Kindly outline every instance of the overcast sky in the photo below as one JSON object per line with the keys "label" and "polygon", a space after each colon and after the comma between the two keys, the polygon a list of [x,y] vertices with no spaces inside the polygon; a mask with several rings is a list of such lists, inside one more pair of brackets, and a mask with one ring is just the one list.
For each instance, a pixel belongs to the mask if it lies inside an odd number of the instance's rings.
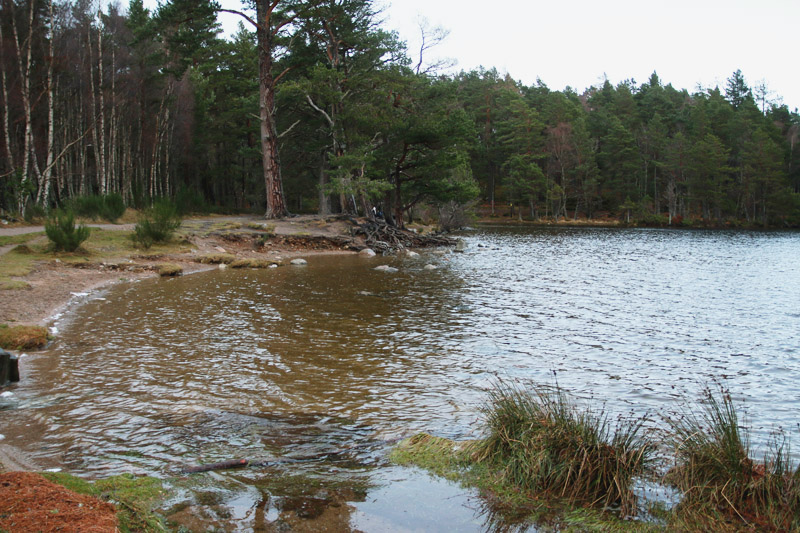
{"label": "overcast sky", "polygon": [[[456,71],[480,66],[493,67],[529,85],[540,79],[553,90],[563,90],[567,85],[580,92],[589,86],[601,84],[605,75],[614,84],[632,78],[639,84],[646,82],[655,70],[663,82],[693,92],[698,88],[724,87],[726,80],[736,69],[741,69],[751,89],[762,81],[793,110],[800,105],[800,0],[556,0],[540,1],[506,0],[377,0],[386,6],[383,16],[386,28],[398,31],[413,58],[418,50],[419,20],[424,17],[433,26],[439,25],[451,30],[447,40],[429,53],[431,57],[447,57],[457,60]],[[236,16],[222,20],[227,32],[236,28]],[[239,0],[220,0],[224,6],[239,6]]]}

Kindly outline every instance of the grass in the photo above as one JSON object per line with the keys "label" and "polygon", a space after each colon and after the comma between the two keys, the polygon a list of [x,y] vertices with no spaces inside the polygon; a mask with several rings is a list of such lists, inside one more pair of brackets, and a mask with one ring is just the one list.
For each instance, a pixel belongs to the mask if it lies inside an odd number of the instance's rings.
{"label": "grass", "polygon": [[208,254],[198,258],[197,261],[203,264],[231,264],[236,260],[236,256],[232,254],[222,253],[218,253],[214,254]]}
{"label": "grass", "polygon": [[629,532],[674,531],[699,532],[800,531],[800,472],[791,461],[785,437],[776,433],[763,456],[757,459],[750,447],[748,429],[740,424],[737,407],[727,392],[714,393],[706,389],[702,404],[685,409],[681,416],[668,420],[667,442],[674,448],[674,464],[663,476],[662,482],[675,486],[683,496],[679,504],[670,508],[658,502],[646,502],[648,522],[627,520],[640,507],[631,490],[635,477],[653,476],[654,439],[644,432],[643,419],[610,423],[604,414],[578,405],[558,388],[540,387],[531,391],[500,383],[490,393],[484,412],[487,436],[480,440],[460,443],[423,433],[400,442],[389,456],[395,464],[420,466],[433,474],[479,490],[487,503],[484,512],[488,522],[507,530],[510,524],[536,525],[544,530]]}
{"label": "grass", "polygon": [[76,492],[93,496],[110,501],[116,505],[119,528],[120,532],[160,532],[167,531],[163,519],[153,512],[154,506],[166,496],[160,480],[150,477],[137,477],[125,474],[90,482],[78,477],[65,473],[41,473],[49,480]]}
{"label": "grass", "polygon": [[11,277],[21,277],[29,275],[36,261],[47,257],[46,251],[32,245],[21,244],[0,257],[0,279],[5,279]]}
{"label": "grass", "polygon": [[183,272],[183,267],[177,264],[171,263],[165,263],[158,265],[157,270],[160,277],[175,277],[180,276]]}
{"label": "grass", "polygon": [[235,269],[238,268],[244,268],[263,269],[268,268],[274,265],[279,265],[279,262],[272,260],[261,259],[253,258],[241,258],[243,259],[238,259],[230,263],[230,267]]}
{"label": "grass", "polygon": [[[580,407],[560,389],[543,387],[530,392],[501,382],[490,393],[484,412],[488,436],[480,440],[460,443],[423,433],[399,443],[389,458],[397,464],[419,466],[436,475],[479,489],[487,501],[489,521],[494,523],[496,514],[504,524],[534,521],[538,524],[558,525],[558,530],[658,531],[655,525],[621,520],[637,513],[637,502],[631,489],[634,478],[645,474],[650,467],[655,447],[642,430],[642,419],[634,421],[620,420],[612,425],[603,413]],[[598,529],[581,526],[590,522],[604,525]],[[609,508],[619,512],[608,513]]]}
{"label": "grass", "polygon": [[469,446],[469,442],[460,443],[440,437],[433,436],[427,433],[421,433],[401,442],[391,451],[390,460],[396,464],[418,466],[438,476],[454,481],[461,480],[465,472],[469,467],[469,454],[464,450]]}
{"label": "grass", "polygon": [[47,328],[39,326],[9,326],[4,324],[0,324],[0,348],[11,350],[36,350],[44,347],[50,339]]}
{"label": "grass", "polygon": [[44,235],[44,232],[35,232],[33,233],[28,233],[16,235],[0,236],[0,246],[10,245],[15,244],[23,244],[27,243]]}
{"label": "grass", "polygon": [[738,413],[728,391],[713,392],[707,388],[702,408],[696,411],[688,411],[676,419],[669,420],[672,431],[672,443],[675,450],[675,465],[667,472],[666,480],[682,491],[684,497],[677,510],[679,520],[718,530],[742,528],[755,528],[765,531],[800,531],[800,470],[794,470],[784,438],[777,434],[761,461],[754,459],[750,447],[748,430],[740,425]]}
{"label": "grass", "polygon": [[26,290],[31,288],[30,284],[24,281],[20,280],[0,279],[0,290]]}
{"label": "grass", "polygon": [[618,508],[623,516],[635,515],[636,501],[631,489],[634,478],[644,474],[652,463],[655,447],[642,430],[644,418],[630,421],[621,419],[612,425],[603,411],[596,413],[587,408],[580,408],[560,388],[541,387],[531,392],[501,382],[490,394],[489,402],[484,411],[489,435],[475,445],[474,459],[488,467],[503,483],[540,495],[549,500],[561,500],[570,504],[602,508]]}

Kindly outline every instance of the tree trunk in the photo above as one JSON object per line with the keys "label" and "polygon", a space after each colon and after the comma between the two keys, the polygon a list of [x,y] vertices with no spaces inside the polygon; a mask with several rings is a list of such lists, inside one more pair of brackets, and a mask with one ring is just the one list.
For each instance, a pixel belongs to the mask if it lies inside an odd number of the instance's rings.
{"label": "tree trunk", "polygon": [[275,79],[273,75],[273,34],[270,20],[275,4],[271,7],[266,6],[263,0],[256,1],[258,26],[257,31],[257,38],[259,50],[259,74],[260,118],[262,161],[266,191],[266,211],[265,215],[266,219],[281,218],[289,214],[285,203],[278,154],[277,136],[275,121]]}
{"label": "tree trunk", "polygon": [[48,128],[45,167],[39,185],[37,202],[41,205],[45,205],[49,199],[52,175],[52,170],[54,163],[54,131],[55,127],[53,66],[54,56],[53,44],[55,39],[53,1],[49,0],[48,4],[49,8],[50,24],[49,56],[47,71],[47,91],[48,113]]}

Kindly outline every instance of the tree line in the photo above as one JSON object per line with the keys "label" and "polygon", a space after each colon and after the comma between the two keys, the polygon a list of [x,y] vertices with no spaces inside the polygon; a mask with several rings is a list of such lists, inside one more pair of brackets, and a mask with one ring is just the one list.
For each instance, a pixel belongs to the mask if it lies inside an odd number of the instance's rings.
{"label": "tree line", "polygon": [[[138,0],[101,7],[92,0],[0,0],[0,129],[0,209],[9,214],[56,207],[78,196],[120,194],[129,206],[144,207],[159,198],[171,198],[188,209],[261,210],[270,218],[300,212],[368,214],[376,211],[400,226],[422,205],[443,210],[479,201],[493,213],[506,213],[510,204],[518,217],[579,218],[613,216],[665,225],[698,218],[717,224],[738,221],[768,225],[800,225],[800,115],[773,101],[765,82],[752,89],[738,70],[722,86],[691,93],[664,83],[655,73],[645,82],[601,83],[582,92],[551,90],[541,81],[529,86],[489,68],[445,76],[428,56],[443,33],[423,26],[421,49],[410,51],[396,34],[385,30],[372,0],[250,0],[243,11],[222,10],[215,2],[168,0],[151,12]],[[242,23],[231,39],[220,38],[219,11],[237,13]]]}

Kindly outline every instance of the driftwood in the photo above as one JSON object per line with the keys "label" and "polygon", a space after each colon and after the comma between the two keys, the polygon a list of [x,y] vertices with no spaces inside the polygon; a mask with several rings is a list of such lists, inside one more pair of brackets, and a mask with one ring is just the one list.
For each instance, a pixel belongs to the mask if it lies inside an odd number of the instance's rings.
{"label": "driftwood", "polygon": [[457,243],[454,239],[440,235],[420,235],[414,232],[403,230],[391,225],[380,219],[373,219],[360,224],[356,223],[353,231],[354,235],[364,235],[366,246],[385,255],[407,248],[453,246]]}
{"label": "driftwood", "polygon": [[[187,466],[180,470],[184,473],[196,473],[245,467],[271,467],[286,464],[300,463],[329,460],[327,461],[345,457],[352,453],[364,448],[370,448],[374,446],[374,442],[366,442],[366,443],[350,445],[336,450],[331,450],[318,453],[301,456],[283,457],[264,459],[235,459],[226,461],[195,466]],[[389,444],[395,444],[401,440],[400,438],[383,441]]]}
{"label": "driftwood", "polygon": [[201,465],[188,467],[184,467],[182,471],[185,473],[195,473],[236,468],[248,466],[251,463],[246,459],[235,459],[226,461]]}
{"label": "driftwood", "polygon": [[194,466],[187,466],[180,470],[184,473],[197,473],[246,467],[248,466],[255,467],[267,467],[290,463],[294,463],[307,462],[324,459],[331,454],[328,453],[298,457],[285,457],[263,460],[234,459],[225,461]]}

